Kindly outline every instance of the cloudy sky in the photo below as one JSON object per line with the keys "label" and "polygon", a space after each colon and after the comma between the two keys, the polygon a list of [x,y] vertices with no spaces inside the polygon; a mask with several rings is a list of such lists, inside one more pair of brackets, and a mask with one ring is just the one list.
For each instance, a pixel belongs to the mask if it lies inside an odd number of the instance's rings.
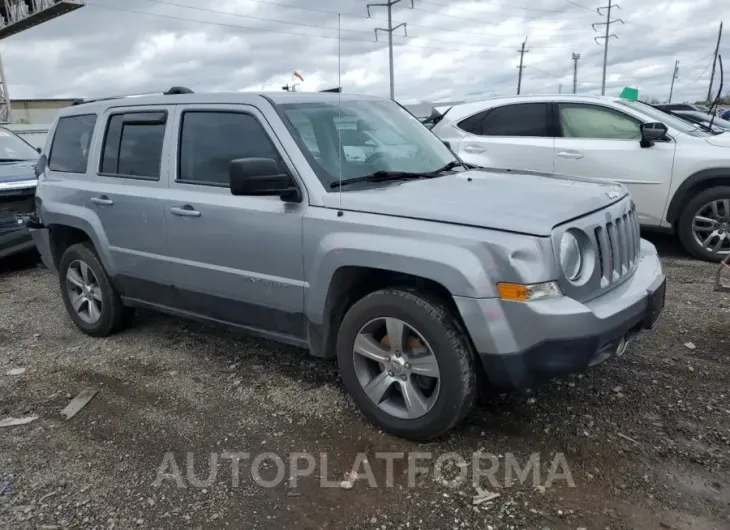
{"label": "cloudy sky", "polygon": [[[12,98],[79,97],[152,91],[182,84],[196,91],[280,90],[282,85],[296,81],[291,72],[298,71],[304,76],[303,91],[338,86],[338,46],[342,87],[349,92],[389,95],[387,34],[380,32],[376,43],[374,29],[387,26],[387,9],[373,6],[369,19],[365,0],[86,0],[86,7],[4,40],[0,46]],[[606,21],[594,9],[608,0],[413,0],[402,0],[393,7],[393,25],[406,23],[407,37],[402,27],[394,32],[395,98],[405,103],[514,94],[516,90],[520,43],[527,37],[522,93],[542,93],[572,90],[572,53],[579,53],[578,92],[600,92],[603,45],[594,41],[599,34],[590,25]],[[730,0],[615,0],[622,7],[613,11],[623,22],[610,27],[619,38],[609,42],[607,93],[616,94],[625,86],[638,86],[642,98],[667,99],[675,59],[680,61],[673,101],[706,98],[714,48],[721,19],[726,18],[726,34],[721,49],[730,72]]]}

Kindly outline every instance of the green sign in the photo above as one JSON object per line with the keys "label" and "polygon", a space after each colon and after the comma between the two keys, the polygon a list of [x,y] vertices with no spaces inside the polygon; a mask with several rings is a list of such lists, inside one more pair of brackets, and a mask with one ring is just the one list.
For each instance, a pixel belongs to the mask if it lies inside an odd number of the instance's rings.
{"label": "green sign", "polygon": [[635,101],[639,100],[638,99],[638,93],[639,95],[638,89],[629,87],[625,87],[622,91],[620,95],[620,98]]}

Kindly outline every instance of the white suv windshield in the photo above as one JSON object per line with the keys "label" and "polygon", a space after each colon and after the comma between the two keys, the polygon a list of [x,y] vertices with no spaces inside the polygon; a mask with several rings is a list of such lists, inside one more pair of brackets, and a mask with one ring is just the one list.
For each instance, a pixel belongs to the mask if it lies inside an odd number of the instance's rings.
{"label": "white suv windshield", "polygon": [[397,104],[386,100],[343,100],[339,105],[335,102],[290,103],[277,105],[285,121],[323,185],[329,190],[332,183],[370,175],[380,171],[414,173],[429,173],[438,171],[457,159],[447,147],[415,118]]}
{"label": "white suv windshield", "polygon": [[704,131],[697,125],[689,123],[644,103],[635,101],[625,100],[624,99],[615,101],[622,105],[633,109],[651,118],[683,133],[695,136],[710,136],[712,135]]}
{"label": "white suv windshield", "polygon": [[29,160],[36,161],[39,157],[39,153],[31,146],[12,132],[4,128],[0,127],[0,162],[24,161]]}

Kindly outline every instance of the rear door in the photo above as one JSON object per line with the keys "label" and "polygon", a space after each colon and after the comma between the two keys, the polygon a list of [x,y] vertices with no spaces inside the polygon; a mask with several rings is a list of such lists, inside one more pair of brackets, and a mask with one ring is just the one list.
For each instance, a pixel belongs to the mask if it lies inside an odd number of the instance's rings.
{"label": "rear door", "polygon": [[496,107],[462,120],[456,125],[467,133],[457,146],[458,155],[467,163],[485,167],[528,170],[546,172],[553,172],[553,155],[554,141],[551,124],[550,104],[541,102],[517,103]]}
{"label": "rear door", "polygon": [[84,188],[85,202],[90,218],[98,220],[103,230],[117,276],[116,280],[124,296],[167,306],[170,302],[172,291],[166,253],[166,238],[162,206],[162,199],[166,193],[168,184],[168,161],[162,156],[163,150],[170,141],[167,128],[174,106],[145,106],[108,109],[101,117],[103,129],[95,146],[93,160],[99,160]]}
{"label": "rear door", "polygon": [[555,172],[560,174],[621,182],[628,187],[636,205],[640,223],[644,225],[660,225],[671,182],[675,147],[674,140],[656,142],[652,147],[641,147],[640,121],[634,117],[607,106],[590,103],[560,103],[555,105],[560,136],[555,139]]}

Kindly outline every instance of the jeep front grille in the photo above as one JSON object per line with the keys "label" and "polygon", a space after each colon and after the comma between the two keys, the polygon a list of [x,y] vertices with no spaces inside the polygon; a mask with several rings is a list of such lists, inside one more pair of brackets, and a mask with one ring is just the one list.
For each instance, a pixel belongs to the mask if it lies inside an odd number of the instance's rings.
{"label": "jeep front grille", "polygon": [[601,279],[601,287],[605,287],[620,280],[634,270],[639,258],[640,238],[639,222],[633,205],[629,211],[610,220],[601,226],[594,227],[594,231],[597,247],[597,256]]}

